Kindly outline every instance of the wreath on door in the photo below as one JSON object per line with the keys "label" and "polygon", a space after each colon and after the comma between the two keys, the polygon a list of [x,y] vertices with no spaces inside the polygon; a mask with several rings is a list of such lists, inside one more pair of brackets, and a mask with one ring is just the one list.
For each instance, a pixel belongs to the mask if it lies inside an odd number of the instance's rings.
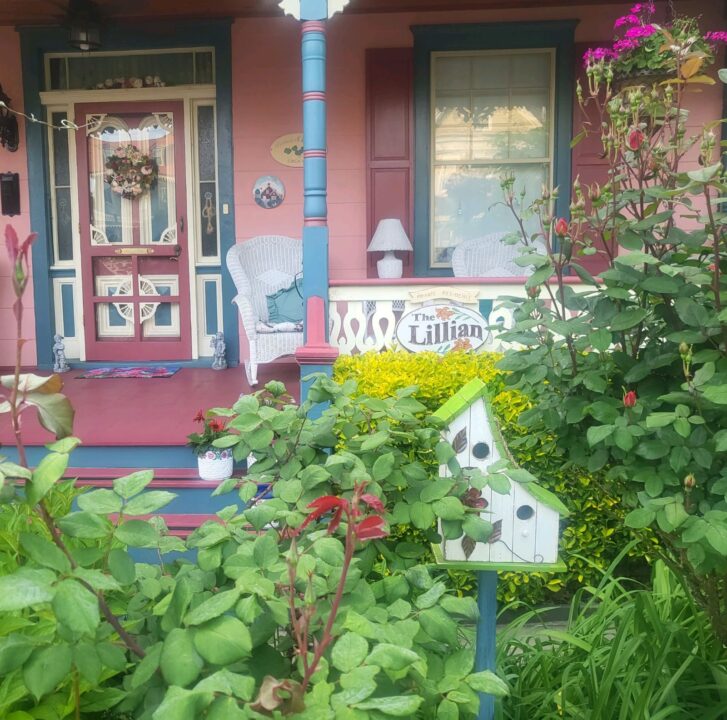
{"label": "wreath on door", "polygon": [[127,199],[134,199],[139,197],[149,190],[156,182],[158,175],[158,167],[156,161],[148,155],[144,154],[133,144],[117,147],[112,155],[107,158],[105,165],[105,182],[109,184],[112,191]]}

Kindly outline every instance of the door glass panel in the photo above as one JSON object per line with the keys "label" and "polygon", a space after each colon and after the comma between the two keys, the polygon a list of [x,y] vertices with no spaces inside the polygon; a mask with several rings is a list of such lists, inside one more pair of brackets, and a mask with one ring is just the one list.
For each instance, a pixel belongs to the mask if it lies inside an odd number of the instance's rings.
{"label": "door glass panel", "polygon": [[[182,117],[175,112],[143,112],[137,111],[99,115],[87,138],[89,232],[84,249],[85,262],[91,266],[94,328],[89,332],[104,358],[169,359],[184,358],[188,341],[188,279],[179,267],[189,267],[180,262],[186,240],[185,227],[177,219],[178,206],[183,208],[184,169],[175,152],[175,120]],[[124,347],[111,344],[123,342]]]}

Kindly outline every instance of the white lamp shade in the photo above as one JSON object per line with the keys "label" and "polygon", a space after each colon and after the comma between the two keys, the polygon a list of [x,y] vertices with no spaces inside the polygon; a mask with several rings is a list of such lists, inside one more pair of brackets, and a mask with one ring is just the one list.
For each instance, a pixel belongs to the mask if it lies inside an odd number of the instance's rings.
{"label": "white lamp shade", "polygon": [[368,248],[368,252],[407,251],[412,251],[413,248],[399,219],[382,219],[379,222],[376,230]]}
{"label": "white lamp shade", "polygon": [[[293,16],[296,20],[301,20],[301,4],[302,0],[277,0],[282,10],[287,14]],[[327,6],[328,8],[328,18],[331,18],[334,14],[343,10],[350,0],[328,0]]]}

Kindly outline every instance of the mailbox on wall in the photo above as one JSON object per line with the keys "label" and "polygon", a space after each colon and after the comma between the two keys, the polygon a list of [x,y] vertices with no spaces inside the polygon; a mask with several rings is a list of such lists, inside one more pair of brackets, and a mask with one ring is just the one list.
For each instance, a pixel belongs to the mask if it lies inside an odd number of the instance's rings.
{"label": "mailbox on wall", "polygon": [[18,173],[0,173],[0,208],[2,215],[9,216],[20,215],[20,194],[19,177]]}

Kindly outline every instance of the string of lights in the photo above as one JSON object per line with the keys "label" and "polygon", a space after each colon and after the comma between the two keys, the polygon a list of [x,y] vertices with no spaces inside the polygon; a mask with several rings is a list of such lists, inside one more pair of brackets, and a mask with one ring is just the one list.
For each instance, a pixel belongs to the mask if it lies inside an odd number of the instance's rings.
{"label": "string of lights", "polygon": [[4,101],[0,100],[0,110],[5,110],[19,117],[22,117],[33,123],[45,126],[54,130],[69,130],[76,131],[80,129],[90,127],[98,121],[93,120],[83,125],[78,125],[72,121],[67,119],[62,119],[59,126],[38,118],[32,113],[29,115],[21,111],[16,110],[8,106]]}

